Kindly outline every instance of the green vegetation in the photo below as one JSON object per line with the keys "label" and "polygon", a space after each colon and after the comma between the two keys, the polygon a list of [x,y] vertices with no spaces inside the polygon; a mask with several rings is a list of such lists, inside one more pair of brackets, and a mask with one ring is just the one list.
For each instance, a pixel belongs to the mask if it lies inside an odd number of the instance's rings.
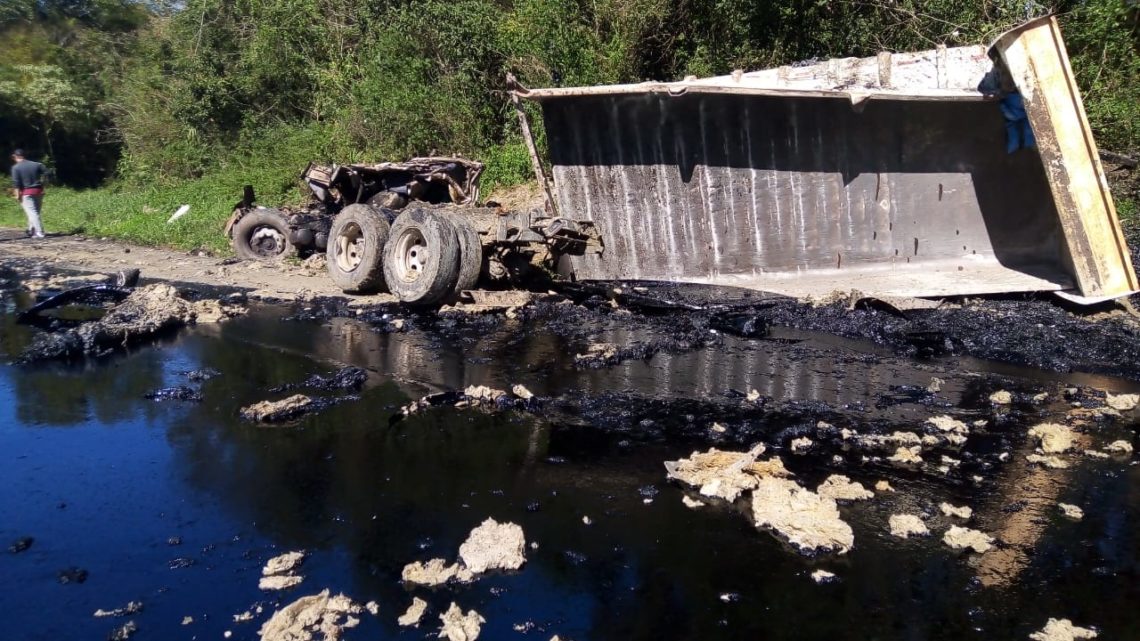
{"label": "green vegetation", "polygon": [[[507,71],[532,87],[680,78],[776,65],[798,60],[984,42],[1027,17],[1022,0],[774,0],[766,3],[747,0],[278,0],[7,0],[0,9],[0,34],[6,45],[0,68],[0,146],[23,146],[52,166],[65,189],[53,188],[46,206],[47,226],[179,247],[223,247],[218,231],[245,183],[254,184],[263,203],[301,199],[295,177],[308,160],[343,162],[457,153],[486,161],[485,191],[530,179],[530,166],[505,89]],[[1056,0],[1030,4],[1035,14],[1058,11],[1094,130],[1102,147],[1133,155],[1140,153],[1140,0]],[[0,225],[22,225],[20,213],[10,199],[0,203]],[[1137,215],[1135,187],[1118,189],[1122,213]],[[192,204],[191,214],[168,228],[164,221],[180,204]]]}

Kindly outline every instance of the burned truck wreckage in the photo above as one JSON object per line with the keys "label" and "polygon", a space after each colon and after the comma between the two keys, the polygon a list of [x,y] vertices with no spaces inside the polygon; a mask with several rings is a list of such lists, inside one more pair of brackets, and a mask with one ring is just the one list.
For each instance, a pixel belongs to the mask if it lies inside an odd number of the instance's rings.
{"label": "burned truck wreckage", "polygon": [[[1034,19],[1002,35],[988,48],[981,45],[844,59],[701,79],[575,88],[527,89],[512,81],[512,94],[545,198],[545,211],[512,212],[477,205],[480,164],[458,159],[416,159],[392,175],[356,167],[310,168],[305,174],[318,203],[292,216],[299,221],[276,235],[253,222],[266,212],[244,200],[231,227],[239,255],[279,254],[295,245],[326,250],[330,275],[345,291],[389,290],[405,303],[435,304],[485,278],[513,284],[519,266],[540,267],[551,276],[581,280],[665,281],[712,284],[804,296],[856,290],[868,295],[934,297],[1046,290],[1083,304],[1129,295],[1140,290],[1055,18]],[[548,142],[547,163],[539,157],[520,100],[539,104]]]}

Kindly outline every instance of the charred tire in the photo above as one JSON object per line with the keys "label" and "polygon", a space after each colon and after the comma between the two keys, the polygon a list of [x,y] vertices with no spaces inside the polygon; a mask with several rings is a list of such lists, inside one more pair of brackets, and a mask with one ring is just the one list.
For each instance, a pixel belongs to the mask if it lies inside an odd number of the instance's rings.
{"label": "charred tire", "polygon": [[384,276],[389,289],[401,302],[424,306],[438,304],[453,292],[458,281],[460,248],[455,228],[442,214],[425,209],[416,208],[402,212],[393,224],[384,252],[383,266]]}
{"label": "charred tire", "polygon": [[298,251],[290,239],[290,232],[288,222],[283,213],[278,210],[258,208],[248,212],[232,227],[232,247],[238,258],[254,260],[278,260],[295,255]]}
{"label": "charred tire", "polygon": [[343,208],[333,221],[326,248],[326,263],[330,277],[336,286],[347,293],[368,293],[382,290],[385,285],[383,263],[384,248],[389,236],[390,226],[385,216],[379,211],[368,205],[354,204]]}
{"label": "charred tire", "polygon": [[475,288],[478,282],[482,268],[482,247],[478,233],[472,224],[461,214],[448,211],[445,215],[456,231],[460,249],[459,258],[459,267],[456,285],[454,289],[455,293]]}

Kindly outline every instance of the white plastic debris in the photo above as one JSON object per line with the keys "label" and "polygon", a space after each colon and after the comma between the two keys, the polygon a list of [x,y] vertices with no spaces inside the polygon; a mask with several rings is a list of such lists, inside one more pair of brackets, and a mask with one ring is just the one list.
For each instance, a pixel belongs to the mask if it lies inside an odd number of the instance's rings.
{"label": "white plastic debris", "polygon": [[1013,398],[1010,392],[1004,390],[1000,390],[993,393],[989,396],[989,401],[996,405],[1008,405],[1012,403]]}
{"label": "white plastic debris", "polygon": [[957,507],[943,501],[940,506],[940,510],[945,516],[963,519],[970,519],[972,515],[972,509],[967,506]]}
{"label": "white plastic debris", "polygon": [[814,442],[810,438],[804,437],[793,439],[790,443],[790,448],[792,452],[797,453],[805,452],[811,448]]}
{"label": "white plastic debris", "polygon": [[1098,634],[1095,630],[1076,626],[1068,619],[1058,619],[1050,618],[1043,629],[1028,635],[1034,641],[1074,641],[1082,639],[1092,639],[1097,638]]}
{"label": "white plastic debris", "polygon": [[1117,440],[1107,445],[1104,449],[1109,452],[1116,453],[1132,453],[1134,448],[1130,442],[1125,440]]}
{"label": "white plastic debris", "polygon": [[894,514],[889,517],[889,526],[891,535],[896,537],[905,539],[914,536],[927,536],[931,533],[920,517],[910,514]]}
{"label": "white plastic debris", "polygon": [[1118,411],[1129,411],[1136,408],[1137,405],[1140,404],[1140,394],[1128,394],[1114,395],[1108,392],[1106,395],[1106,404],[1110,407]]}
{"label": "white plastic debris", "polygon": [[414,597],[413,602],[405,612],[397,620],[398,625],[405,627],[418,626],[426,611],[428,605],[426,601],[418,597]]}
{"label": "white plastic debris", "polygon": [[499,523],[489,518],[471,532],[466,541],[459,547],[459,556],[466,568],[476,575],[493,570],[516,570],[525,563],[525,537],[521,527],[513,523]]}
{"label": "white plastic debris", "polygon": [[864,488],[861,483],[853,482],[847,477],[843,475],[831,475],[822,483],[818,486],[816,491],[819,495],[839,501],[856,501],[874,498],[874,493]]}
{"label": "white plastic debris", "polygon": [[753,493],[752,508],[753,516],[757,526],[772,529],[803,553],[829,552],[846,553],[854,544],[853,530],[841,518],[835,499],[821,496],[787,479],[768,477],[760,480]]}
{"label": "white plastic debris", "polygon": [[448,611],[439,617],[442,623],[438,638],[450,641],[477,641],[481,630],[481,625],[487,622],[476,610],[469,610],[465,615],[457,604],[452,602]]}
{"label": "white plastic debris", "polygon": [[994,541],[993,537],[979,531],[967,528],[952,525],[944,535],[943,539],[944,543],[954,549],[971,549],[976,552],[980,553],[984,553],[988,551],[992,548]]}
{"label": "white plastic debris", "polygon": [[1082,520],[1084,515],[1083,510],[1078,506],[1072,504],[1060,503],[1058,505],[1065,517],[1075,520]]}
{"label": "white plastic debris", "polygon": [[1073,448],[1073,441],[1074,433],[1069,427],[1051,423],[1044,423],[1033,427],[1029,431],[1029,435],[1037,439],[1041,451],[1046,454],[1058,454],[1063,453]]}
{"label": "white plastic debris", "polygon": [[184,204],[177,209],[167,221],[167,225],[168,224],[172,223],[182,217],[190,211],[191,207],[189,204]]}
{"label": "white plastic debris", "polygon": [[833,582],[837,580],[837,575],[831,572],[817,568],[811,575],[813,581],[818,584],[824,584]]}

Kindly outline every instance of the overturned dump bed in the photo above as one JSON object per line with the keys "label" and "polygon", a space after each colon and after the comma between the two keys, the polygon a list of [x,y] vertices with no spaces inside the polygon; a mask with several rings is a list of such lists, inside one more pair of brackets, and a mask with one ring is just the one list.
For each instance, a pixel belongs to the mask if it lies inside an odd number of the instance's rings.
{"label": "overturned dump bed", "polygon": [[[801,295],[853,289],[881,295],[934,296],[1041,290],[1064,291],[1083,302],[1125,295],[1137,289],[1137,283],[1055,20],[1043,17],[1003,35],[989,51],[978,46],[852,59],[680,82],[517,91],[518,96],[541,103],[549,145],[555,204],[561,216],[595,221],[605,251],[572,258],[569,267],[577,278],[667,280],[731,285]],[[1028,124],[1003,117],[1017,91],[1022,96]],[[1037,145],[1007,150],[1031,124]]]}

